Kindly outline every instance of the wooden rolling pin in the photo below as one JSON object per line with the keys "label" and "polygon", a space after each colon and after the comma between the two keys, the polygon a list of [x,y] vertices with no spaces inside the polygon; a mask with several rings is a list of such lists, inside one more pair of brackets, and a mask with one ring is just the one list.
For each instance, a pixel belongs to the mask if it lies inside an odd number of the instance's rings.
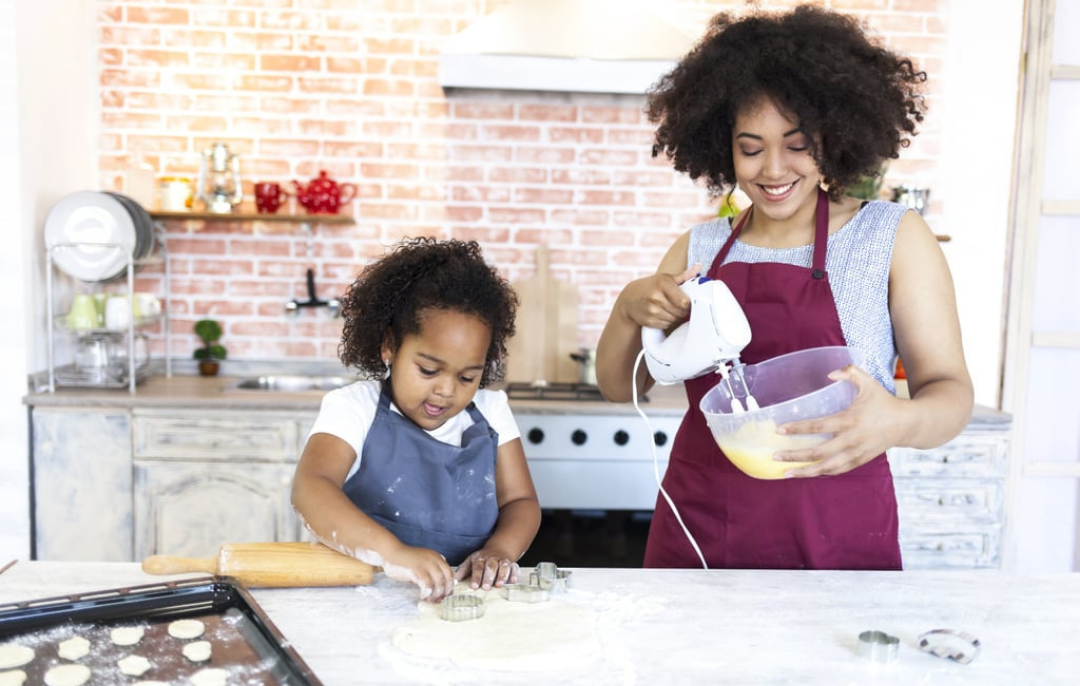
{"label": "wooden rolling pin", "polygon": [[309,587],[369,585],[377,568],[317,543],[292,542],[288,543],[236,543],[222,545],[217,556],[208,558],[190,558],[159,555],[146,558],[141,565],[144,572],[158,575],[197,572],[233,577],[249,588]]}

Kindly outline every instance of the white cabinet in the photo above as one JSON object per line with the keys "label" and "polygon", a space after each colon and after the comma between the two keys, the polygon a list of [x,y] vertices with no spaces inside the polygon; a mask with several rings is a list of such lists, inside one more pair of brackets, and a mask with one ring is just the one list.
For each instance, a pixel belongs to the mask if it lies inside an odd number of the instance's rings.
{"label": "white cabinet", "polygon": [[990,427],[971,426],[955,439],[933,450],[894,448],[888,455],[894,477],[900,520],[901,547],[905,569],[948,568],[998,568],[1001,563],[1001,543],[1004,520],[1004,494],[1008,443],[1008,423]]}

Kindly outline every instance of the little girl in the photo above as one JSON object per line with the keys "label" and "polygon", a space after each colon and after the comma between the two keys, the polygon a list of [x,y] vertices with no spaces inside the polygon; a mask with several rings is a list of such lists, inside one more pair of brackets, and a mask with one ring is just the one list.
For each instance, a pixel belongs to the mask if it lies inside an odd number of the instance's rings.
{"label": "little girl", "polygon": [[327,394],[297,466],[292,491],[292,505],[317,538],[330,547],[380,567],[391,578],[416,583],[423,597],[433,603],[452,593],[454,581],[471,577],[471,587],[487,589],[518,581],[518,562],[539,530],[540,510],[517,428],[504,392],[482,389],[503,377],[506,339],[513,335],[517,299],[510,285],[486,264],[476,242],[422,238],[404,242],[388,255],[364,269],[342,299],[344,329],[339,354],[344,365],[358,368],[367,379]]}

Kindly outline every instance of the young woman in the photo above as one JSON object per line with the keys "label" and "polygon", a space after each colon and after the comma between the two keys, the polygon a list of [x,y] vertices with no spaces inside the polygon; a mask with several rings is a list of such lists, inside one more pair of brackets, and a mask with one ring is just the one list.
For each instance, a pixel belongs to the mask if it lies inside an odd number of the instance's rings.
{"label": "young woman", "polygon": [[[629,283],[619,295],[597,349],[597,381],[607,399],[629,401],[635,383],[642,392],[653,385],[645,367],[632,379],[642,326],[669,330],[687,318],[689,303],[678,284],[700,272],[725,281],[744,309],[753,337],[740,358],[750,364],[804,348],[848,344],[866,354],[865,370],[850,366],[831,375],[855,383],[860,393],[849,409],[832,416],[780,426],[779,433],[834,435],[816,448],[777,452],[776,460],[815,462],[774,481],[755,480],[736,469],[714,443],[697,403],[718,380],[713,373],[685,382],[690,407],[674,441],[664,486],[712,568],[901,569],[895,494],[885,451],[894,446],[933,447],[958,435],[970,417],[973,393],[964,358],[951,275],[935,237],[918,214],[894,203],[860,201],[844,195],[844,189],[897,155],[922,118],[921,70],[871,40],[854,18],[805,5],[781,14],[717,15],[703,39],[651,93],[647,113],[658,126],[654,154],[666,153],[677,169],[703,181],[717,194],[738,186],[753,204],[732,220],[715,220],[691,228],[673,244],[654,275]],[[645,566],[690,567],[702,564],[664,499],[658,500],[646,550]],[[899,352],[907,372],[910,399],[895,398],[892,374]]]}
{"label": "young woman", "polygon": [[484,389],[502,375],[506,339],[513,335],[517,301],[511,286],[486,264],[476,242],[417,240],[407,242],[364,270],[343,299],[344,332],[339,354],[344,365],[356,367],[369,378],[326,395],[295,473],[291,501],[309,529],[326,545],[382,568],[389,577],[416,583],[425,599],[435,602],[452,593],[454,580],[470,579],[472,587],[488,589],[518,580],[517,561],[530,545],[539,527],[540,511],[516,425],[503,392]]}

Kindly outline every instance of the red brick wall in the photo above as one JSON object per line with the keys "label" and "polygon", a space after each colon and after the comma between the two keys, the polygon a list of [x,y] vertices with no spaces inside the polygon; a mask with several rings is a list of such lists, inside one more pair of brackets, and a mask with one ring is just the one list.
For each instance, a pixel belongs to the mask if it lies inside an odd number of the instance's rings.
{"label": "red brick wall", "polygon": [[[159,175],[197,175],[199,152],[218,139],[240,155],[247,199],[254,181],[306,181],[322,169],[359,187],[358,199],[346,207],[356,225],[316,227],[311,256],[299,225],[262,222],[169,222],[173,355],[186,356],[195,344],[191,324],[205,315],[221,319],[231,357],[253,359],[334,358],[341,326],[321,310],[285,317],[284,302],[305,295],[304,274],[313,266],[321,298],[338,295],[370,259],[401,237],[423,235],[476,239],[511,280],[532,274],[535,245],[547,242],[555,275],[577,285],[581,293],[580,344],[594,345],[617,292],[630,280],[651,272],[679,232],[714,212],[704,192],[650,157],[651,129],[641,113],[642,96],[468,90],[444,93],[436,76],[441,42],[504,3],[478,0],[358,0],[354,2],[231,0],[216,5],[178,0],[166,2],[101,2],[97,16],[101,108],[100,173],[103,187],[123,190],[123,170],[137,161],[149,163]],[[898,49],[913,54],[931,74],[931,113],[920,137],[889,170],[888,185],[912,181],[932,187],[942,137],[932,114],[939,109],[948,39],[947,0],[835,0],[828,5],[862,15]],[[672,23],[695,36],[711,13],[743,4],[685,0],[657,3]],[[157,288],[153,268],[140,275],[139,289]]]}

